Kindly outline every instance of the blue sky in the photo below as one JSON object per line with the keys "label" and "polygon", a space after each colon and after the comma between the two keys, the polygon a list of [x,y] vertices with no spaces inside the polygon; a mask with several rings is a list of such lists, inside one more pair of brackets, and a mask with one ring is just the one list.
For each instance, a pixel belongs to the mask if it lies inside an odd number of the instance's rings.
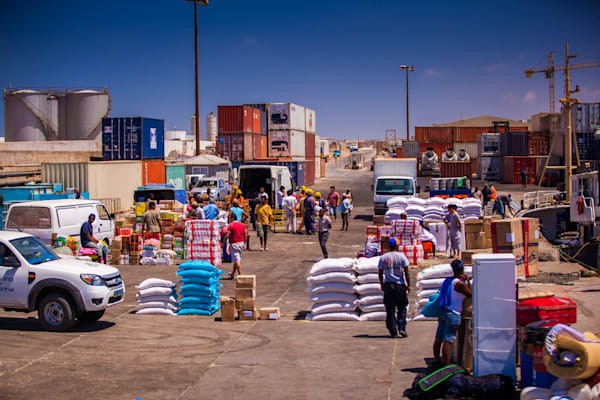
{"label": "blue sky", "polygon": [[[405,135],[405,75],[399,71],[399,64],[414,64],[416,71],[410,73],[410,128],[486,114],[521,120],[548,109],[548,82],[540,75],[526,80],[523,71],[531,67],[544,67],[549,50],[557,52],[555,64],[564,63],[564,42],[569,41],[572,52],[583,55],[572,62],[600,61],[600,1],[552,1],[456,2],[352,1],[226,1],[212,0],[208,7],[199,10],[200,108],[203,117],[220,104],[233,104],[290,101],[316,109],[318,135],[342,138],[383,138],[385,129],[397,129],[400,137]],[[5,1],[0,6],[0,86],[5,87],[81,87],[108,86],[113,98],[112,116],[143,116],[165,119],[166,128],[190,129],[190,117],[194,110],[193,5],[185,0],[109,0]],[[600,68],[573,71],[573,83],[581,86],[580,101],[600,101]],[[564,91],[562,74],[556,74],[557,99]],[[4,130],[4,114],[0,116],[0,136]]]}

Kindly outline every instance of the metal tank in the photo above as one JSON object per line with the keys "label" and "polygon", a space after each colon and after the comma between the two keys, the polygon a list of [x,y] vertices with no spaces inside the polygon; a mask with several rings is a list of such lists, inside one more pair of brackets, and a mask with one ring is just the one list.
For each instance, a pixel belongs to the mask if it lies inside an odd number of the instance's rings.
{"label": "metal tank", "polygon": [[102,118],[108,117],[109,111],[110,96],[107,89],[100,91],[85,89],[84,90],[68,91],[61,105],[65,107],[61,111],[61,117],[60,136],[66,140],[100,140],[101,136]]}
{"label": "metal tank", "polygon": [[464,150],[466,149],[460,149],[458,154],[457,155],[457,161],[470,161],[470,157],[469,154]]}
{"label": "metal tank", "polygon": [[207,133],[207,139],[208,141],[215,142],[217,137],[217,119],[213,112],[209,112],[211,113],[207,116],[207,125],[206,129]]}
{"label": "metal tank", "polygon": [[57,107],[55,99],[49,92],[25,89],[13,90],[9,88],[4,90],[5,134],[5,141],[39,141],[54,140],[58,139],[57,131],[58,129],[58,119]]}
{"label": "metal tank", "polygon": [[442,162],[451,161],[457,161],[458,159],[457,155],[456,154],[453,149],[449,148],[442,155],[441,160]]}

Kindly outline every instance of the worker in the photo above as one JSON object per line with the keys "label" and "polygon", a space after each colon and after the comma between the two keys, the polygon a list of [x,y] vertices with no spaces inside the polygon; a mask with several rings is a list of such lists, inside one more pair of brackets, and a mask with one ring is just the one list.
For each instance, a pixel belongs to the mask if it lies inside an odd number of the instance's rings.
{"label": "worker", "polygon": [[261,251],[268,251],[267,244],[268,232],[270,227],[271,227],[273,215],[272,210],[267,201],[268,200],[267,196],[262,196],[260,199],[260,204],[256,205],[255,212],[257,219],[257,233],[261,243]]}
{"label": "worker", "polygon": [[331,228],[331,220],[327,213],[327,209],[319,206],[315,206],[315,211],[319,214],[318,225],[318,236],[319,242],[324,258],[327,259],[328,257],[328,252],[326,246],[329,236],[329,231]]}
{"label": "worker", "polygon": [[486,183],[485,182],[484,187],[482,190],[483,202],[483,207],[485,207],[488,203],[490,200],[491,191],[488,184]]}
{"label": "worker", "polygon": [[297,231],[296,215],[298,206],[298,202],[297,198],[293,194],[293,190],[291,189],[287,191],[287,196],[283,198],[282,204],[285,211],[287,227],[287,233],[293,232],[295,235]]}
{"label": "worker", "polygon": [[378,265],[378,270],[379,280],[384,296],[383,300],[386,311],[386,326],[392,338],[399,337],[407,337],[406,328],[407,323],[406,318],[406,308],[408,304],[408,294],[410,291],[410,276],[408,272],[409,262],[405,255],[398,251],[400,242],[398,238],[393,237],[387,242],[391,251],[381,256]]}
{"label": "worker", "polygon": [[342,220],[342,227],[340,230],[344,231],[342,230],[348,231],[349,225],[349,216],[350,212],[353,207],[350,196],[349,198],[346,192],[342,196],[341,212]]}
{"label": "worker", "polygon": [[492,185],[490,185],[490,200],[495,200],[497,196],[497,192],[494,186]]}
{"label": "worker", "polygon": [[231,213],[229,214],[234,214],[236,218],[236,221],[244,223],[250,218],[249,214],[243,209],[239,206],[239,203],[237,199],[234,199],[231,205],[232,205],[229,211]]}
{"label": "worker", "polygon": [[219,209],[217,205],[215,204],[215,200],[211,197],[207,205],[203,207],[202,208],[202,209],[205,219],[211,220],[215,220],[217,217],[219,213]]}
{"label": "worker", "polygon": [[476,186],[473,191],[472,196],[480,201],[480,202],[483,207],[483,194]]}
{"label": "worker", "polygon": [[81,227],[80,231],[81,245],[86,248],[90,248],[96,251],[97,255],[102,259],[105,264],[107,264],[108,247],[98,240],[93,236],[93,224],[95,220],[96,216],[93,214],[89,214],[88,221],[84,222]]}
{"label": "worker", "polygon": [[160,235],[162,230],[162,226],[160,217],[160,213],[156,209],[156,203],[152,201],[149,204],[149,209],[143,214],[142,235],[145,239],[155,239],[160,240]]}
{"label": "worker", "polygon": [[264,187],[260,187],[258,195],[258,199],[261,200],[264,196],[268,201],[268,195],[265,191],[265,189]]}
{"label": "worker", "polygon": [[298,228],[297,233],[301,234],[304,228],[304,201],[306,197],[306,194],[307,190],[305,186],[301,186],[299,196],[298,203],[299,205],[297,209],[300,217],[300,224]]}
{"label": "worker", "polygon": [[526,172],[524,168],[522,168],[520,172],[520,176],[522,185],[524,189],[527,187],[526,174]]}
{"label": "worker", "polygon": [[453,272],[453,276],[445,279],[439,291],[439,304],[438,325],[435,340],[433,346],[433,353],[435,361],[446,364],[450,363],[451,348],[456,336],[457,331],[461,321],[462,306],[463,300],[467,297],[471,297],[472,292],[468,277],[464,273],[464,263],[460,260],[454,260],[451,264]]}
{"label": "worker", "polygon": [[333,216],[336,221],[337,219],[337,208],[339,207],[340,203],[340,197],[339,195],[336,191],[335,186],[331,186],[330,188],[330,192],[328,195],[327,200],[329,208],[329,214]]}
{"label": "worker", "polygon": [[279,209],[283,209],[283,199],[286,195],[285,187],[284,186],[280,186],[279,190],[276,194],[276,208]]}
{"label": "worker", "polygon": [[232,188],[232,192],[228,195],[225,198],[225,202],[227,206],[231,206],[232,203],[236,195],[237,187],[238,186],[233,185]]}
{"label": "worker", "polygon": [[461,221],[458,215],[457,210],[457,204],[448,204],[448,210],[449,214],[448,219],[446,223],[449,234],[450,242],[450,257],[460,258],[461,236]]}
{"label": "worker", "polygon": [[224,238],[229,241],[230,247],[230,254],[233,265],[232,271],[227,279],[232,279],[237,271],[239,276],[241,273],[241,257],[248,234],[245,225],[237,220],[235,213],[229,213],[228,220],[229,224]]}
{"label": "worker", "polygon": [[316,192],[315,195],[315,204],[322,208],[326,209],[327,211],[327,205],[326,200],[322,197],[320,192]]}
{"label": "worker", "polygon": [[313,190],[308,188],[307,193],[307,197],[303,200],[304,207],[303,220],[305,229],[307,235],[314,235],[315,227],[315,218],[314,214],[315,200],[312,195],[313,195]]}
{"label": "worker", "polygon": [[240,189],[236,189],[235,193],[234,194],[234,198],[238,201],[239,205],[241,208],[245,208],[246,204],[245,199],[242,194],[242,192]]}

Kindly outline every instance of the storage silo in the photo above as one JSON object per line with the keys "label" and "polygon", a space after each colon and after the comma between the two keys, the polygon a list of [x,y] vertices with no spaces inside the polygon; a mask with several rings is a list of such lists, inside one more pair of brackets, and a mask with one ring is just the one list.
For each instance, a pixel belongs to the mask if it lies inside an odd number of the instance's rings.
{"label": "storage silo", "polygon": [[65,108],[61,112],[61,122],[60,135],[64,140],[100,140],[100,136],[102,125],[102,118],[108,117],[110,96],[107,90],[99,91],[86,89],[67,92],[63,103]]}
{"label": "storage silo", "polygon": [[217,119],[213,112],[209,112],[211,113],[207,116],[207,140],[213,142],[215,142],[217,137]]}
{"label": "storage silo", "polygon": [[56,99],[47,92],[43,92],[35,90],[25,89],[14,90],[10,89],[4,89],[5,139],[7,142],[14,141],[37,141],[56,140],[58,137],[57,133],[58,125],[58,117]]}

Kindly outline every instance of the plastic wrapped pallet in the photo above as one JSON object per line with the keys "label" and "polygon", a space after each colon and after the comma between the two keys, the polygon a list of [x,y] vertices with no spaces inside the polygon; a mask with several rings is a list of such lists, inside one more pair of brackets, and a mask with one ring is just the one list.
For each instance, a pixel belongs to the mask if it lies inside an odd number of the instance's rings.
{"label": "plastic wrapped pallet", "polygon": [[175,289],[176,284],[173,282],[156,278],[150,278],[145,280],[135,287],[139,290],[135,297],[138,304],[138,309],[136,314],[173,315],[177,315],[177,293]]}
{"label": "plastic wrapped pallet", "polygon": [[195,260],[180,264],[176,274],[180,276],[180,281],[181,285],[179,289],[181,297],[179,301],[179,308],[178,315],[211,315],[220,309],[220,288],[222,284],[218,282],[223,271],[208,262]]}
{"label": "plastic wrapped pallet", "polygon": [[307,320],[318,321],[334,320],[337,321],[347,320],[354,321],[358,321],[358,316],[356,312],[357,299],[354,289],[354,285],[356,280],[353,271],[356,261],[349,258],[341,258],[335,259],[325,259],[314,264],[307,279],[307,289],[309,293],[309,298],[312,304],[311,309],[311,313],[307,315]]}

